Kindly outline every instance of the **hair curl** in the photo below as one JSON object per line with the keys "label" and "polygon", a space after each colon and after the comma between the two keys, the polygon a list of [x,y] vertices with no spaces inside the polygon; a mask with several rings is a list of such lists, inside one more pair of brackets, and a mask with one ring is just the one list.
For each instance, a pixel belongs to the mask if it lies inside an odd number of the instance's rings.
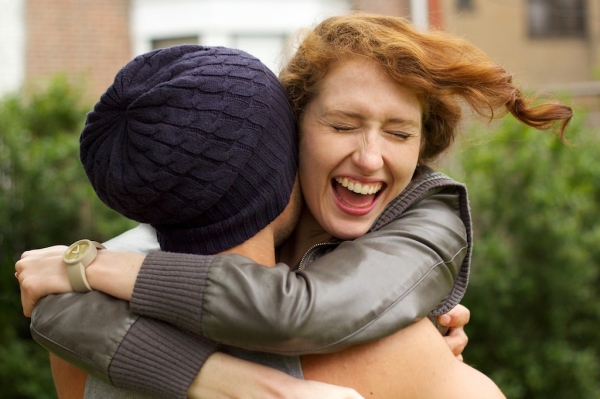
{"label": "hair curl", "polygon": [[512,82],[512,76],[478,48],[457,37],[438,31],[422,33],[413,28],[411,24],[402,18],[361,13],[354,13],[326,19],[308,33],[291,59],[279,74],[298,121],[304,108],[319,92],[321,83],[333,63],[341,61],[349,55],[358,55],[374,60],[399,84],[409,88],[417,94],[423,106],[423,143],[420,155],[421,163],[433,160],[450,146],[454,140],[461,117],[461,97],[478,114],[491,120],[502,116],[509,112],[522,122],[538,129],[549,129],[559,122],[558,134],[564,141],[564,131],[573,114],[572,109],[564,105],[551,102],[534,106]]}

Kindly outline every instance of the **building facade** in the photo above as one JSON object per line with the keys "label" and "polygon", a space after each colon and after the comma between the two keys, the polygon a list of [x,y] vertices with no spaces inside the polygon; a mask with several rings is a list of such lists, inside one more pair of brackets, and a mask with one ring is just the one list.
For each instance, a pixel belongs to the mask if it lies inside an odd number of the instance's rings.
{"label": "building facade", "polygon": [[237,47],[256,55],[276,72],[293,43],[292,37],[299,28],[311,26],[326,17],[355,9],[410,18],[421,29],[442,29],[463,37],[481,48],[514,75],[516,80],[531,87],[568,92],[576,96],[591,96],[597,99],[600,91],[597,81],[600,74],[600,1],[596,0],[0,0],[0,30],[6,40],[0,41],[0,94],[17,90],[27,81],[43,79],[60,72],[85,82],[90,98],[97,98],[111,82],[117,71],[135,55],[161,47],[183,43]]}
{"label": "building facade", "polygon": [[443,1],[442,14],[444,29],[465,38],[482,49],[496,61],[513,73],[517,82],[521,82],[535,88],[547,88],[560,91],[570,91],[577,95],[583,94],[587,91],[593,93],[599,79],[600,65],[600,0],[454,0]]}

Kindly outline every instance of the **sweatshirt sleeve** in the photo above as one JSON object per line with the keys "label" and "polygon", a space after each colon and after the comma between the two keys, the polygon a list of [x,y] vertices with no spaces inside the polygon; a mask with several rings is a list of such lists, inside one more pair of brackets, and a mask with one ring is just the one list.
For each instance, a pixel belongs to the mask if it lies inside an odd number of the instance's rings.
{"label": "sweatshirt sleeve", "polygon": [[172,326],[158,320],[140,317],[131,327],[116,352],[109,366],[110,381],[117,387],[150,394],[163,398],[185,399],[190,386],[200,371],[201,367],[211,354],[217,350],[217,344],[193,336]]}
{"label": "sweatshirt sleeve", "polygon": [[324,353],[341,350],[348,346],[384,337],[440,309],[449,309],[462,298],[467,281],[470,245],[466,224],[460,215],[458,194],[447,190],[437,192],[417,202],[392,222],[355,240],[342,243],[334,250],[311,263],[303,270],[291,271],[288,266],[280,264],[272,268],[266,268],[238,255],[203,256],[156,252],[147,257],[138,277],[131,302],[132,310],[137,313],[166,321],[196,335],[222,343],[247,349],[291,355],[310,353]]}

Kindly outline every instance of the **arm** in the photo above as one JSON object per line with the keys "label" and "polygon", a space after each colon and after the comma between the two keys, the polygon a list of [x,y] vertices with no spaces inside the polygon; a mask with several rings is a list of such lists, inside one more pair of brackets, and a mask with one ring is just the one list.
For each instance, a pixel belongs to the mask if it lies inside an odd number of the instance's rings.
{"label": "arm", "polygon": [[491,399],[506,399],[498,388],[488,377],[473,368],[460,361],[454,356],[429,320],[424,319],[383,339],[366,344],[359,345],[335,354],[302,356],[303,370],[307,379],[315,379],[327,383],[351,386],[367,398],[379,398],[476,399],[482,398]]}
{"label": "arm", "polygon": [[[59,255],[61,255],[63,250],[64,250],[64,248],[60,248],[59,252],[58,250]],[[120,278],[117,276],[119,275],[115,276],[116,279]],[[115,281],[116,280],[112,280],[113,284]],[[307,273],[311,271],[310,270],[308,271],[307,272]],[[22,280],[22,277],[19,279]],[[464,225],[463,228],[464,230]],[[62,268],[62,263],[61,266]],[[447,212],[447,209],[446,210]]]}
{"label": "arm", "polygon": [[[283,398],[288,399],[302,399],[306,398],[319,399],[364,399],[355,390],[316,381],[306,381],[293,378],[284,373],[267,367],[231,357],[217,352],[209,359],[210,363],[205,366],[194,381],[188,392],[188,399],[220,398],[269,399]],[[233,376],[236,384],[231,383]]]}
{"label": "arm", "polygon": [[[451,196],[447,194],[432,195],[418,203],[382,229],[341,245],[336,250],[314,262],[303,272],[290,272],[285,264],[267,269],[237,255],[207,257],[165,253],[154,253],[148,256],[138,277],[131,305],[133,310],[141,314],[161,319],[200,336],[236,346],[288,354],[340,350],[347,346],[383,337],[425,316],[440,303],[444,308],[452,301],[458,302],[466,285],[463,259],[468,250],[465,227],[449,200],[457,201],[457,195]],[[118,283],[133,280],[124,276],[118,252],[100,251],[99,258],[88,267],[88,278],[93,287],[117,296],[123,293]],[[24,298],[35,296],[28,293],[41,283],[25,283],[27,273],[20,273]],[[22,265],[36,262],[35,258],[29,261],[22,260]],[[48,284],[49,278],[41,278],[43,284]],[[464,280],[457,279],[461,272]],[[130,269],[138,272],[133,264]],[[16,269],[26,271],[22,266]]]}
{"label": "arm", "polygon": [[[76,364],[85,371],[119,387],[139,392],[158,393],[165,397],[182,398],[200,369],[204,370],[211,362],[213,351],[217,348],[214,344],[188,334],[166,323],[133,315],[127,310],[126,303],[96,292],[85,294],[68,294],[45,298],[36,306],[32,319],[32,334],[35,340],[47,349]],[[203,384],[211,382],[217,385],[200,386],[196,383],[197,389],[220,389],[233,388],[229,382],[233,377],[224,371],[220,379],[203,379]],[[457,307],[451,314],[449,324],[459,326],[468,320],[469,314],[466,308]],[[260,381],[264,373],[256,373],[257,380],[251,385],[257,389],[268,382],[285,381],[281,376],[267,381]],[[86,328],[76,329],[63,327],[76,325],[92,312],[95,316]],[[242,376],[235,376],[236,381],[240,378],[248,378],[251,368],[247,368]],[[70,376],[62,387],[71,388]],[[152,363],[140,362],[139,359],[152,359]],[[296,384],[301,391],[310,387]],[[217,371],[213,370],[200,375],[212,375]],[[58,390],[62,380],[55,378]],[[242,363],[238,362],[231,366],[233,370]],[[331,390],[335,387],[313,387]],[[116,328],[117,324],[128,328]],[[228,363],[224,359],[220,365]],[[283,386],[289,387],[290,381]]]}
{"label": "arm", "polygon": [[[39,327],[54,337],[49,347],[70,361],[77,362],[92,375],[101,376],[92,361],[81,362],[81,351],[88,354],[90,349],[116,351],[108,366],[108,374],[103,379],[117,387],[136,392],[134,397],[147,398],[143,394],[164,398],[202,398],[219,396],[225,398],[287,398],[362,399],[354,390],[322,383],[308,382],[291,377],[280,371],[245,361],[221,353],[211,354],[216,347],[158,320],[137,318],[126,333],[126,337],[120,345],[112,324],[105,326],[99,324],[93,328],[81,328],[78,332],[76,342],[57,333],[63,325],[76,325],[81,315],[81,307],[69,308],[69,301],[76,304],[82,294],[58,296],[53,303],[70,310],[66,312],[45,312],[52,315],[48,317],[42,310],[51,310],[44,299],[34,311],[34,324],[32,332],[37,341],[43,344],[47,343],[46,337],[37,331]],[[83,393],[86,376],[78,369],[53,356],[61,374],[55,376],[58,391],[65,395]],[[103,388],[103,394],[120,394],[109,386]],[[110,312],[95,314],[99,318],[109,317]],[[81,396],[64,396],[64,399],[74,399]],[[92,356],[92,360],[102,362],[98,356]],[[81,346],[85,342],[91,343],[91,347]],[[96,292],[84,295],[104,295]],[[211,348],[211,352],[207,353],[205,348]],[[104,302],[98,297],[95,302]],[[109,301],[109,308],[114,307]],[[230,384],[233,379],[237,384]],[[97,353],[103,357],[105,353]]]}
{"label": "arm", "polygon": [[87,378],[87,374],[81,370],[50,353],[50,362],[52,374],[57,393],[58,399],[82,399],[84,396],[85,386]]}
{"label": "arm", "polygon": [[132,311],[164,320],[181,328],[215,341],[245,348],[285,354],[295,354],[336,351],[351,345],[383,337],[428,315],[431,310],[457,297],[449,298],[468,248],[464,224],[448,204],[447,195],[432,195],[406,211],[401,217],[380,230],[370,233],[351,242],[344,242],[338,248],[314,262],[302,272],[292,272],[284,265],[266,269],[236,254],[205,257],[166,253],[155,253],[148,256],[139,274],[131,301]]}

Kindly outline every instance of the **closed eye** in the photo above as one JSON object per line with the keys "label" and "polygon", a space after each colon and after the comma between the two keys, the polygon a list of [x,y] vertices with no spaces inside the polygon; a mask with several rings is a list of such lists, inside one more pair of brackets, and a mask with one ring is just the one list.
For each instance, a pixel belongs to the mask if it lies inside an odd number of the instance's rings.
{"label": "closed eye", "polygon": [[354,130],[356,128],[352,126],[340,125],[332,125],[332,128],[336,131],[342,132]]}
{"label": "closed eye", "polygon": [[385,131],[386,134],[393,136],[393,137],[398,139],[405,140],[409,139],[412,135],[408,133],[399,132],[395,131]]}

